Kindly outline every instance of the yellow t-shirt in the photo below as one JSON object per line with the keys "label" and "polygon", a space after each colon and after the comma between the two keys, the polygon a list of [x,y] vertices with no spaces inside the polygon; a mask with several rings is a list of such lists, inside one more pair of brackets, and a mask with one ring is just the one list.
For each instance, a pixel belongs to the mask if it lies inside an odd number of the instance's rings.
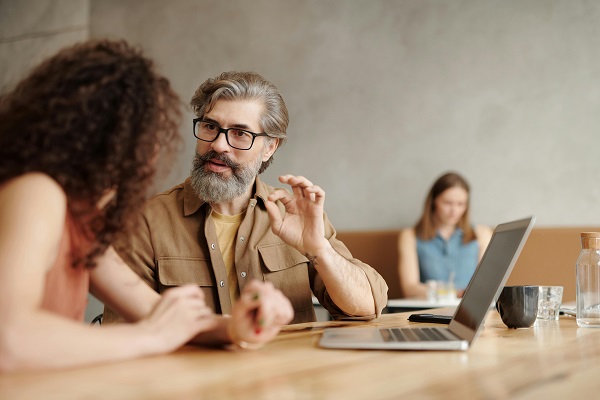
{"label": "yellow t-shirt", "polygon": [[237,233],[245,212],[237,215],[232,216],[219,214],[213,210],[212,214],[216,230],[219,245],[223,258],[227,273],[230,296],[232,305],[241,293],[238,285],[238,281],[234,263],[235,259],[235,246]]}

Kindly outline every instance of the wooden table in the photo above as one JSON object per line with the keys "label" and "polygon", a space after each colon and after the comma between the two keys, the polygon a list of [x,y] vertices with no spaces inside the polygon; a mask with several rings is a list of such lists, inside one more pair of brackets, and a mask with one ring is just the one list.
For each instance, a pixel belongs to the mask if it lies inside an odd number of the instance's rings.
{"label": "wooden table", "polygon": [[[485,329],[469,351],[463,352],[446,352],[331,350],[318,348],[317,343],[323,327],[341,324],[333,321],[298,325],[284,332],[274,341],[259,351],[194,348],[188,347],[170,355],[61,371],[16,373],[0,376],[0,399],[228,399],[350,399],[455,398],[467,399],[484,398],[502,399],[507,398],[596,398],[600,392],[600,329],[578,328],[573,317],[562,316],[560,320],[540,324],[528,329],[510,330],[504,326],[494,310],[488,316]],[[409,325],[407,313],[383,315],[380,319],[367,323],[346,323],[350,325]]]}

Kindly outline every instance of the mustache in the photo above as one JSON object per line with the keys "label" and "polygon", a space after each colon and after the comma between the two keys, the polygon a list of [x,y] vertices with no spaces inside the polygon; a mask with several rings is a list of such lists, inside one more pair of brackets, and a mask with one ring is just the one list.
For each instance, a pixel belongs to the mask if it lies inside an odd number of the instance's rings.
{"label": "mustache", "polygon": [[213,150],[211,150],[206,153],[202,155],[197,152],[196,151],[196,155],[199,166],[202,166],[212,160],[216,160],[221,162],[232,169],[233,171],[237,171],[239,168],[239,164],[234,162],[225,155],[218,153]]}

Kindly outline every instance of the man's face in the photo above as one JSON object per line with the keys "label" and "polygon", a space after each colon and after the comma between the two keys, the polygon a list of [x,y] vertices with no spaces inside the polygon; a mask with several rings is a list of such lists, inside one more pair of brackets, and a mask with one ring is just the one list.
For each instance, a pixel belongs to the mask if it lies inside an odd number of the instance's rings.
{"label": "man's face", "polygon": [[[270,158],[276,149],[276,140],[267,141],[265,137],[256,137],[250,150],[238,150],[229,146],[224,133],[221,133],[214,142],[208,142],[197,140],[196,153],[191,173],[192,185],[197,194],[205,201],[212,203],[227,202],[250,191],[262,163]],[[221,128],[228,128],[235,127],[257,133],[262,132],[259,120],[264,108],[258,101],[250,100],[237,100],[233,101],[218,100],[212,110],[204,115],[204,119],[213,122]]]}

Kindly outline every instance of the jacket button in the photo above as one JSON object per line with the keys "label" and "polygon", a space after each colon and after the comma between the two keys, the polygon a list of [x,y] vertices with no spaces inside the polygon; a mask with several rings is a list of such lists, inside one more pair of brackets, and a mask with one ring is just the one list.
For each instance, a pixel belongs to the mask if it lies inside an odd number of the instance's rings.
{"label": "jacket button", "polygon": [[246,272],[241,272],[241,274],[240,274],[242,278],[245,278],[246,276]]}
{"label": "jacket button", "polygon": [[213,249],[213,251],[216,247],[214,243],[212,244],[211,245],[211,249]]}
{"label": "jacket button", "polygon": [[240,240],[243,242],[245,239],[243,236],[239,238],[241,239]]}
{"label": "jacket button", "polygon": [[223,287],[224,287],[225,283],[224,281],[220,281],[220,286]]}

